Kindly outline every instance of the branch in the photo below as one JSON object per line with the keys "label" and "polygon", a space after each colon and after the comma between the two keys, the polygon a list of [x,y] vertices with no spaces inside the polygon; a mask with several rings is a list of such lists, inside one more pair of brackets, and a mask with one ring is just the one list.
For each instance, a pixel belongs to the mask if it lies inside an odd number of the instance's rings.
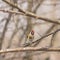
{"label": "branch", "polygon": [[12,6],[16,8],[21,12],[25,14],[23,15],[29,16],[35,18],[40,19],[44,21],[50,22],[51,23],[60,24],[60,22],[59,21],[55,21],[50,19],[38,16],[35,14],[24,10],[18,7],[17,5],[10,2],[6,0],[2,0],[5,2],[11,6]]}
{"label": "branch", "polygon": [[60,29],[57,30],[49,34],[43,36],[39,39],[33,42],[32,43],[32,44],[35,43],[37,44],[35,46],[39,44],[42,40],[43,39],[47,37],[56,33],[60,31]]}
{"label": "branch", "polygon": [[60,48],[47,48],[35,47],[24,47],[26,48],[21,47],[21,48],[9,49],[4,50],[0,50],[0,55],[2,53],[6,53],[15,52],[19,52],[32,51],[40,51],[53,52],[60,52]]}
{"label": "branch", "polygon": [[0,9],[0,11],[7,13],[17,14],[21,15],[19,14],[24,15],[24,13],[23,13],[11,10],[8,10]]}
{"label": "branch", "polygon": [[[30,44],[34,44],[35,42],[35,46],[39,44],[42,40],[43,39],[49,36],[54,34],[55,33],[59,32],[60,30],[60,29],[57,30],[51,33],[45,35],[35,41],[34,41]],[[22,45],[25,47],[31,45],[28,43]]]}

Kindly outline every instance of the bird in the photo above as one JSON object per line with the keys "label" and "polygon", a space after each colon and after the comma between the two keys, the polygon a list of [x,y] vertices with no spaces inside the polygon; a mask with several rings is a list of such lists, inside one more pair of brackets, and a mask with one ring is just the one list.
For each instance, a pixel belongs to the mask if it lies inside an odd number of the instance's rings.
{"label": "bird", "polygon": [[29,34],[26,35],[26,39],[23,45],[24,47],[31,46],[32,41],[33,42],[35,31],[33,30],[31,30]]}
{"label": "bird", "polygon": [[27,35],[27,39],[28,43],[32,43],[32,42],[34,38],[34,32],[35,34],[34,30],[30,30],[32,31]]}

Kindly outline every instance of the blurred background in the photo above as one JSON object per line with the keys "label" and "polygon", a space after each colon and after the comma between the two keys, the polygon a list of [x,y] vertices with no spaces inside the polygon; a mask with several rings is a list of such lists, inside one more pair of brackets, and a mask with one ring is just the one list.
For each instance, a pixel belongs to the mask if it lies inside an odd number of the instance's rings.
{"label": "blurred background", "polygon": [[[17,13],[16,15],[16,13],[4,12],[8,10],[9,11],[13,11],[20,12],[17,7],[16,9],[14,6],[9,6],[11,5],[3,0],[0,0],[0,50],[3,49],[13,49],[23,47],[24,44],[26,44],[27,38],[26,36],[30,33],[31,30],[34,30],[34,39],[31,41],[35,41],[45,35],[55,31],[60,28],[60,25],[56,24],[41,20],[42,19],[34,18],[29,16],[23,15]],[[24,11],[28,12],[28,11],[33,13],[37,15],[38,16],[45,18],[50,19],[54,21],[59,21],[60,19],[60,0],[7,0],[5,1],[10,1],[8,2],[15,4],[13,5],[17,5],[20,9],[21,7]],[[60,60],[60,53],[58,52],[43,52],[37,51],[33,52],[31,51],[29,52],[19,52],[7,53],[3,53],[0,55],[0,59],[3,60]],[[58,32],[53,35],[51,35],[45,38],[41,39],[41,41],[33,47],[53,47],[57,48],[60,47],[60,32]]]}

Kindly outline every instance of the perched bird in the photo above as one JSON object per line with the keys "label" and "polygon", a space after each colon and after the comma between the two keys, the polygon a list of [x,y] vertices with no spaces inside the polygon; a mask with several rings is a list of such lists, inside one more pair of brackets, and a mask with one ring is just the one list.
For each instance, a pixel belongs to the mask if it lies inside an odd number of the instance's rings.
{"label": "perched bird", "polygon": [[30,30],[32,31],[28,34],[27,39],[28,43],[31,43],[33,41],[34,37],[34,30]]}

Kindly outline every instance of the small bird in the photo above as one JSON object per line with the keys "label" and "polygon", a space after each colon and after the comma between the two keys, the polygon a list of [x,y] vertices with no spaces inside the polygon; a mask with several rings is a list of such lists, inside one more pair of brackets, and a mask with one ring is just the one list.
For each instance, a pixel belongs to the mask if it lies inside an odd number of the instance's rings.
{"label": "small bird", "polygon": [[35,34],[34,30],[30,30],[32,31],[28,34],[27,39],[28,43],[32,43],[32,42],[34,38],[34,32]]}

